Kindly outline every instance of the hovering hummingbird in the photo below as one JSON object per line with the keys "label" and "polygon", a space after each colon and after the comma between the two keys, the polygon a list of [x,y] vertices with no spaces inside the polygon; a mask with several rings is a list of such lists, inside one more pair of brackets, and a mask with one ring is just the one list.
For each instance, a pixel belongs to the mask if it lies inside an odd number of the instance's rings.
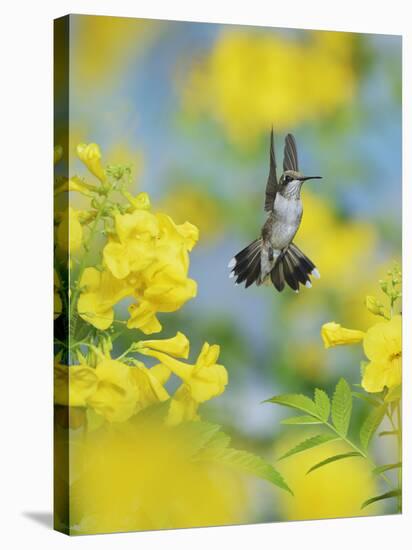
{"label": "hovering hummingbird", "polygon": [[283,172],[278,182],[276,171],[276,163],[274,147],[273,127],[270,138],[270,169],[266,187],[266,192],[264,208],[269,214],[261,232],[261,236],[244,249],[234,256],[227,266],[231,269],[230,278],[236,277],[236,285],[246,281],[245,289],[254,283],[258,285],[271,281],[278,292],[283,291],[286,282],[295,292],[299,292],[299,283],[311,288],[310,275],[318,279],[320,275],[313,262],[292,242],[301,224],[303,209],[301,198],[301,189],[303,182],[312,179],[321,179],[321,176],[303,176],[298,167],[298,157],[295,139],[292,134],[288,134],[285,139],[283,166]]}

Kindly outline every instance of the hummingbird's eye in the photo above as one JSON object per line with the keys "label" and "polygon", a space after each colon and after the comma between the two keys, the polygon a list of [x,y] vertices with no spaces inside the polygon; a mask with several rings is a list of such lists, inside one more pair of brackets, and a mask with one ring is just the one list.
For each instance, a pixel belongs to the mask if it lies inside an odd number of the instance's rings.
{"label": "hummingbird's eye", "polygon": [[286,175],[284,178],[284,183],[286,184],[291,182],[293,178],[289,175]]}

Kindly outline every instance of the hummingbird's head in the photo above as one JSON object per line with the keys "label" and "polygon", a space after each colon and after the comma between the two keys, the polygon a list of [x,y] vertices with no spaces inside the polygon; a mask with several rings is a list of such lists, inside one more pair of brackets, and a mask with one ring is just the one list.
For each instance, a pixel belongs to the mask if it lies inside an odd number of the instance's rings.
{"label": "hummingbird's head", "polygon": [[301,173],[297,171],[293,170],[285,170],[281,176],[279,180],[279,190],[280,194],[286,197],[291,198],[299,198],[302,185],[304,181],[312,179],[321,179],[321,176],[305,176]]}

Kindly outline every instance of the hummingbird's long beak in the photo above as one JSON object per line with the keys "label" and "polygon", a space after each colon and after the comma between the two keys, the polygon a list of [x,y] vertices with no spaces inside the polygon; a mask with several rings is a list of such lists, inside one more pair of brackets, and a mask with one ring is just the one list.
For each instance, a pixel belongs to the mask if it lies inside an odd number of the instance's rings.
{"label": "hummingbird's long beak", "polygon": [[322,179],[322,177],[320,176],[308,176],[304,177],[300,177],[299,180],[303,182],[311,179]]}

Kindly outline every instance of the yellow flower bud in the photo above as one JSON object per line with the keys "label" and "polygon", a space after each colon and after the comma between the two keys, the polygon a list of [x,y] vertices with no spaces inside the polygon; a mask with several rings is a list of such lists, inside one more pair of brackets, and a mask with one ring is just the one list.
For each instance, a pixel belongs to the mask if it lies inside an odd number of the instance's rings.
{"label": "yellow flower bud", "polygon": [[98,145],[94,143],[86,144],[82,143],[77,146],[77,153],[79,158],[86,166],[90,172],[94,175],[102,182],[105,182],[106,176],[100,161],[101,157],[101,153]]}
{"label": "yellow flower bud", "polygon": [[330,322],[323,325],[321,331],[321,335],[326,349],[330,347],[341,345],[345,345],[357,343],[361,342],[363,340],[365,333],[362,331],[357,330],[353,330],[341,327],[341,325],[333,322]]}
{"label": "yellow flower bud", "polygon": [[190,346],[189,341],[186,336],[182,332],[178,332],[175,337],[167,339],[159,340],[151,340],[141,341],[134,345],[134,350],[144,352],[144,348],[164,352],[175,357],[187,358],[189,354],[189,348]]}

